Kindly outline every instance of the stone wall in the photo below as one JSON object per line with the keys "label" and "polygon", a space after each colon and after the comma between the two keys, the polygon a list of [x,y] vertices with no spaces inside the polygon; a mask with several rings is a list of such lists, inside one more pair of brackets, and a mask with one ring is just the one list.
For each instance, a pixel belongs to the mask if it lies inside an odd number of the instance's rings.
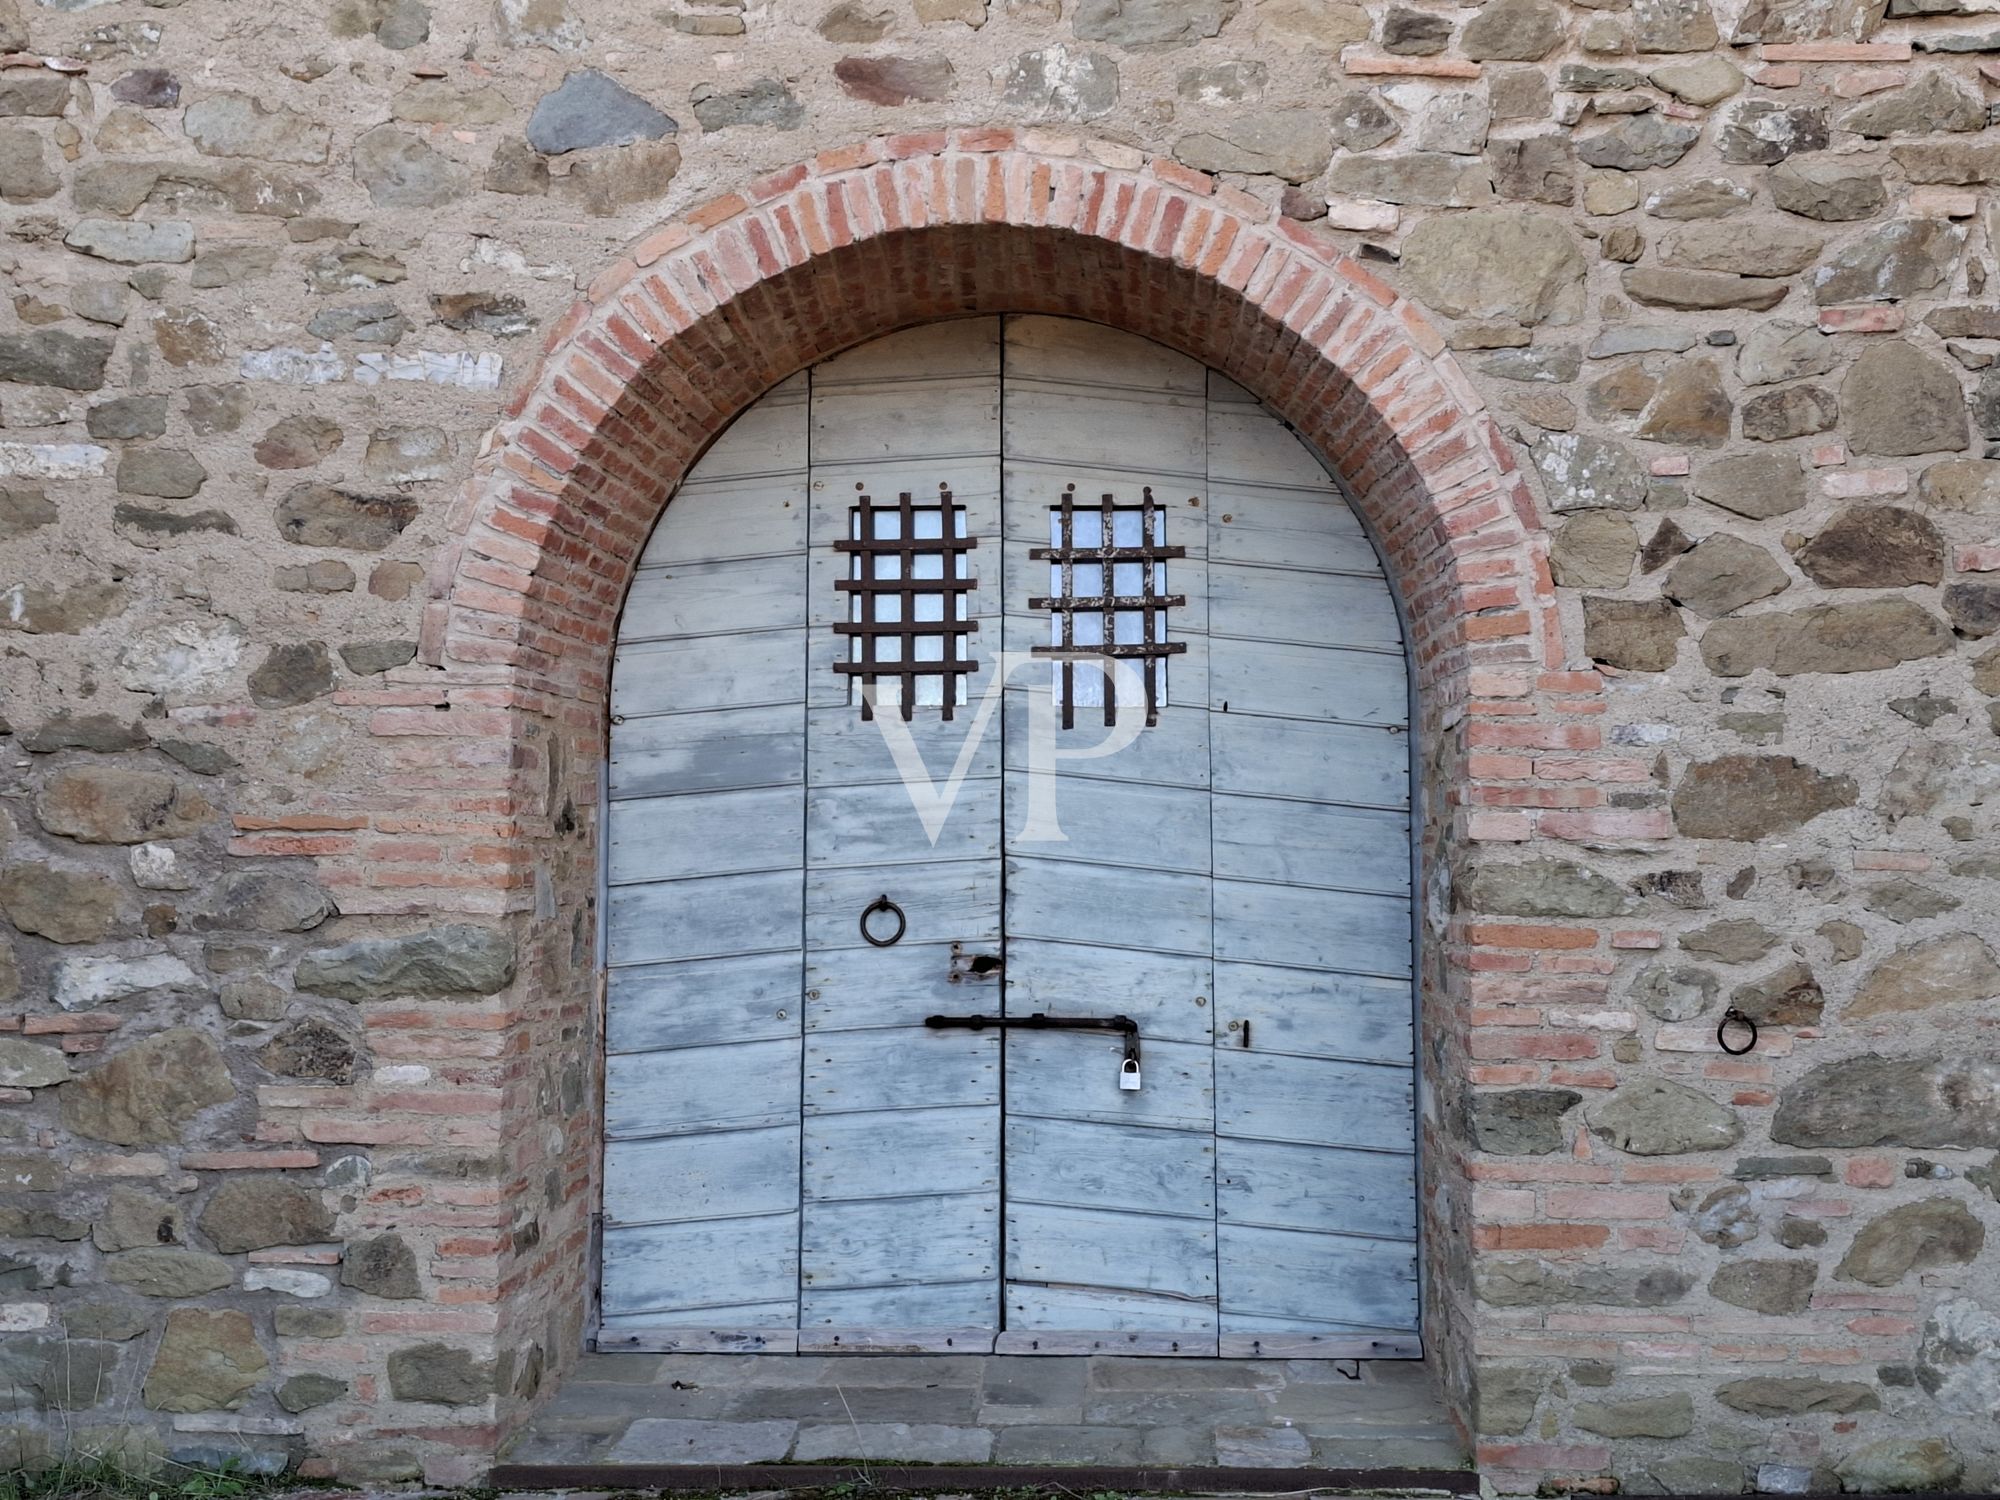
{"label": "stone wall", "polygon": [[[1431,1341],[1500,1487],[1616,1479],[1627,1491],[2000,1484],[2000,1279],[1984,1235],[2000,1216],[1994,788],[2000,781],[2000,462],[2000,293],[1993,294],[2000,26],[1971,0],[1489,2],[1482,7],[1225,0],[867,0],[627,7],[582,0],[342,0],[310,13],[221,4],[0,0],[0,180],[11,312],[0,312],[0,916],[0,1368],[25,1450],[81,1433],[134,1454],[251,1452],[353,1477],[469,1478],[576,1352],[586,1309],[597,1077],[592,880],[604,645],[650,503],[707,430],[799,358],[899,314],[1014,305],[1080,311],[1173,341],[1244,379],[1318,440],[1373,518],[1418,630],[1427,791],[1426,1154]],[[796,192],[823,209],[879,163],[944,184],[900,200],[975,223],[1010,213],[960,201],[979,157],[1019,146],[1026,195],[1149,182],[1126,238],[1189,268],[1185,288],[1111,255],[967,234],[948,256],[840,264],[739,318],[729,299],[827,246],[706,241]],[[1293,377],[1295,284],[1230,258],[1239,223],[1320,267],[1407,336],[1326,333],[1366,396]],[[717,303],[685,372],[652,370],[672,310],[610,315],[647,267],[677,253]],[[1492,462],[1534,487],[1489,508],[1456,441],[1481,405],[1499,423]],[[1396,360],[1450,396],[1435,450]],[[1721,1056],[1713,1029],[1731,1005],[1762,1028],[1754,1053]]]}

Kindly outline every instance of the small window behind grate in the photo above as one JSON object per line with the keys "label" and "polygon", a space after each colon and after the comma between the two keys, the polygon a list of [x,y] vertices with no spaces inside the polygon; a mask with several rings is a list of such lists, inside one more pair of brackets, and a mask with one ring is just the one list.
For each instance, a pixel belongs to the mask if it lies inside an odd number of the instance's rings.
{"label": "small window behind grate", "polygon": [[848,576],[835,584],[849,599],[848,619],[835,623],[835,633],[849,638],[849,656],[834,667],[848,678],[852,702],[859,682],[863,719],[872,719],[875,704],[899,706],[903,720],[911,720],[915,706],[938,706],[947,720],[967,701],[967,680],[978,664],[969,658],[968,635],[979,627],[969,616],[969,602],[978,580],[970,575],[968,554],[978,542],[966,533],[966,511],[942,485],[937,503],[917,504],[904,492],[895,506],[878,506],[863,492],[850,511],[850,533],[834,547],[850,555]]}
{"label": "small window behind grate", "polygon": [[[1166,639],[1166,610],[1186,603],[1184,596],[1167,594],[1167,560],[1185,558],[1185,548],[1165,544],[1165,511],[1146,487],[1141,504],[1121,506],[1107,493],[1096,507],[1077,507],[1073,484],[1050,514],[1052,546],[1031,549],[1030,558],[1050,561],[1052,597],[1030,598],[1029,607],[1050,611],[1051,645],[1033,648],[1034,654],[1055,658],[1055,692],[1064,728],[1073,728],[1075,707],[1101,707],[1105,725],[1116,720],[1116,678],[1097,662],[1105,658],[1133,661],[1143,681],[1147,725],[1157,724],[1159,706],[1166,701],[1167,656],[1186,651],[1186,643]],[[1079,674],[1076,662],[1090,662]]]}

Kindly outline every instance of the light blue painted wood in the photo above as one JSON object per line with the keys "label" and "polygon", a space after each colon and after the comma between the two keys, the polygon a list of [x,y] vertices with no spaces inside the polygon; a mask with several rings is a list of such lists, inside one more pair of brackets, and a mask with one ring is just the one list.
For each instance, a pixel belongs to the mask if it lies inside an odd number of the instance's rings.
{"label": "light blue painted wood", "polygon": [[1218,879],[1214,884],[1215,951],[1219,958],[1268,961],[1334,971],[1356,971],[1394,977],[1411,973],[1410,934],[1407,898]]}
{"label": "light blue painted wood", "polygon": [[[802,1295],[801,1351],[832,1352],[843,1347],[866,1353],[885,1341],[893,1351],[985,1353],[998,1318],[992,1275],[983,1268],[962,1280],[929,1284],[858,1287],[806,1287]],[[966,1236],[978,1232],[978,1220],[951,1224]]]}
{"label": "light blue painted wood", "polygon": [[1187,1300],[1190,1327],[1213,1326],[1216,1285],[1216,1226],[1212,1218],[1138,1215],[1087,1208],[1025,1202],[1010,1195],[1008,1211],[1008,1281],[1058,1286],[1074,1293],[1093,1288],[1112,1293],[1130,1292]]}
{"label": "light blue painted wood", "polygon": [[1254,1050],[1406,1065],[1413,1055],[1413,1012],[1411,986],[1407,980],[1345,975],[1307,968],[1289,968],[1224,961],[1215,964],[1213,1009],[1218,1044],[1240,1047],[1238,1036],[1227,1031],[1231,1021],[1249,1021]]}
{"label": "light blue painted wood", "polygon": [[935,842],[919,816],[908,788],[900,782],[812,788],[806,798],[810,859],[817,866],[898,866],[938,860],[996,860],[999,852],[998,784],[991,780],[967,781],[937,830]]}
{"label": "light blue painted wood", "polygon": [[[1216,716],[1203,712],[1206,650],[1201,638],[1190,638],[1190,653],[1174,660],[1167,707],[1189,707],[1186,713],[1163,712],[1157,725],[1141,732],[1138,738],[1110,755],[1094,754],[1108,740],[1100,709],[1095,720],[1080,710],[1073,730],[1053,729],[1052,743],[1067,754],[1055,762],[1058,774],[1096,781],[1115,780],[1154,786],[1207,787],[1210,776],[1210,723]],[[1037,662],[1023,668],[1015,677],[1016,686],[1005,694],[1007,769],[1026,770],[1030,764],[1029,734],[1038,713],[1048,713],[1048,705],[1031,706],[1031,697],[1046,697],[1050,691],[1049,665]],[[1019,834],[1025,827],[1025,809],[1009,805],[1009,834]],[[1058,823],[1065,809],[1078,793],[1058,796]]]}
{"label": "light blue painted wood", "polygon": [[1406,897],[1410,884],[1408,816],[1399,811],[1358,810],[1334,805],[1217,795],[1212,802],[1214,865],[1217,875],[1246,879],[1349,889]]}
{"label": "light blue painted wood", "polygon": [[[982,1192],[851,1202],[816,1203],[806,1216],[803,1239],[808,1320],[813,1322],[814,1301],[825,1293],[846,1288],[901,1286],[986,1280],[987,1306],[991,1306],[997,1242],[997,1194]],[[936,1323],[938,1318],[914,1314],[883,1317],[884,1326],[907,1327]]]}
{"label": "light blue painted wood", "polygon": [[1414,1156],[1223,1137],[1217,1141],[1217,1196],[1221,1220],[1271,1227],[1414,1241],[1416,1192]]}
{"label": "light blue painted wood", "polygon": [[[1412,1351],[1415,1298],[1407,704],[1398,619],[1365,534],[1312,455],[1242,388],[1144,340],[1058,319],[985,318],[910,330],[834,359],[757,404],[698,464],[651,540],[626,615],[613,683],[608,1112],[606,1329],[676,1347],[743,1348],[796,1338],[814,1349],[989,1347],[1020,1348],[1185,1353]],[[1048,624],[1025,600],[1049,592],[1048,511],[1071,482],[1086,501],[1151,485],[1182,558],[1167,565],[1175,641],[1161,721],[1114,757],[1058,761],[1059,844],[1026,840],[1031,710],[1055,674],[1045,661],[1018,670],[973,736],[1000,653],[1046,643]],[[879,724],[863,722],[836,672],[847,512],[856,492],[927,499],[945,483],[978,537],[963,649],[981,664],[951,722],[922,709],[906,734],[933,785],[966,776],[936,841],[923,827]],[[923,1015],[1006,1010],[1133,1015],[1144,1029],[1144,1088],[1118,1090],[1114,1034],[929,1032]],[[854,925],[862,907],[886,891],[909,912],[904,944],[870,948]],[[998,955],[1005,874],[1005,976],[953,983],[952,945]],[[1085,707],[1060,748],[1098,744],[1105,730]]]}
{"label": "light blue painted wood", "polygon": [[[816,371],[812,388],[811,643],[805,939],[808,975],[801,1319],[814,1338],[932,1347],[999,1324],[1000,1040],[997,1033],[931,1032],[921,1017],[953,1006],[951,943],[999,952],[1001,912],[999,726],[960,763],[997,651],[1002,558],[997,544],[1000,386],[999,321],[988,318],[913,329],[842,356]],[[920,695],[908,725],[886,699],[876,722],[863,721],[854,687],[833,666],[851,654],[831,625],[851,615],[837,581],[850,576],[851,559],[833,544],[848,537],[858,488],[884,509],[906,491],[918,506],[937,502],[944,487],[965,511],[963,534],[980,539],[963,568],[978,587],[944,603],[935,635],[940,651],[983,663],[949,722]],[[926,827],[892,751],[901,739],[939,787],[964,773],[940,825]],[[884,893],[904,910],[906,934],[895,947],[869,947],[857,926],[862,910]]]}
{"label": "light blue painted wood", "polygon": [[1411,1070],[1236,1049],[1223,1045],[1214,1054],[1218,1101],[1217,1128],[1221,1135],[1404,1152],[1415,1149]]}
{"label": "light blue painted wood", "polygon": [[608,898],[612,942],[608,957],[613,965],[796,949],[804,900],[795,870],[612,887]]}
{"label": "light blue painted wood", "polygon": [[801,1034],[801,877],[807,482],[805,379],[794,378],[766,397],[720,438],[694,467],[649,540],[624,614],[613,666],[607,812],[607,1027],[603,1303],[608,1337],[638,1329],[699,1342],[740,1338],[735,1329],[791,1330],[797,1323]]}
{"label": "light blue painted wood", "polygon": [[[661,642],[635,642],[620,647],[614,667],[612,698],[615,730],[633,729],[633,749],[642,753],[647,744],[642,715],[673,714],[764,705],[793,705],[804,701],[806,633],[803,629],[769,629],[730,636],[685,638]],[[627,734],[613,735],[612,758],[615,766],[627,746]]]}
{"label": "light blue painted wood", "polygon": [[[1001,1335],[996,1348],[1002,1353],[1214,1356],[1217,1349],[1215,1307],[1166,1293],[1150,1294],[1103,1288],[1072,1288],[1011,1281],[1007,1289],[1008,1331]],[[1117,1337],[1120,1332],[1136,1335],[1128,1340]]]}
{"label": "light blue painted wood", "polygon": [[1247,1227],[1224,1222],[1218,1230],[1219,1279],[1223,1287],[1221,1329],[1225,1333],[1336,1325],[1362,1329],[1413,1330],[1417,1327],[1417,1288],[1414,1248],[1403,1240],[1373,1240],[1333,1234]]}
{"label": "light blue painted wood", "polygon": [[643,881],[796,869],[805,816],[803,791],[795,786],[744,791],[696,792],[623,801],[606,837],[609,881],[614,885]]}
{"label": "light blue painted wood", "polygon": [[[866,946],[858,925],[862,911],[884,893],[903,909],[907,920],[906,942],[920,943],[998,944],[1000,871],[994,860],[955,861],[810,870],[806,895],[806,939],[809,954],[835,948]],[[894,925],[884,917],[885,928]]]}
{"label": "light blue painted wood", "polygon": [[1020,810],[1008,831],[1008,852],[1019,856],[1089,861],[1205,876],[1210,868],[1210,797],[1204,789],[1064,776],[1055,798],[1058,826],[1027,836],[1026,810],[1033,790],[1029,774],[1019,770],[1008,774],[1006,795],[1009,806]]}
{"label": "light blue painted wood", "polygon": [[1051,1205],[1086,1204],[1101,1210],[1201,1218],[1214,1216],[1215,1140],[1211,1129],[1185,1131],[1036,1118],[1014,1113],[1006,1123],[1010,1201]]}
{"label": "light blue painted wood", "polygon": [[1211,716],[1216,790],[1407,810],[1409,803],[1409,744],[1406,733],[1394,728],[1354,727],[1320,722],[1273,720],[1231,714]]}
{"label": "light blue painted wood", "polygon": [[1401,629],[1392,601],[1379,577],[1355,577],[1284,567],[1211,564],[1208,568],[1209,628],[1214,635],[1301,643],[1307,645],[1374,648],[1393,654],[1400,667]]}
{"label": "light blue painted wood", "polygon": [[608,974],[606,1011],[607,1051],[614,1054],[646,1052],[669,1048],[797,1037],[801,1004],[799,958],[794,951],[744,957],[615,968]]}
{"label": "light blue painted wood", "polygon": [[619,1149],[607,1154],[604,1205],[607,1226],[663,1221],[684,1222],[747,1215],[788,1215],[796,1210],[800,1131],[796,1123],[769,1128],[619,1142]]}
{"label": "light blue painted wood", "polygon": [[807,600],[802,588],[804,558],[795,552],[769,556],[677,565],[639,571],[634,577],[621,624],[622,637],[635,642],[688,637],[703,637],[805,624]]}
{"label": "light blue painted wood", "polygon": [[762,1218],[737,1218],[607,1229],[603,1237],[604,1276],[602,1291],[606,1316],[649,1314],[648,1321],[680,1326],[792,1326],[796,1320],[798,1274],[796,1211]]}
{"label": "light blue painted wood", "polygon": [[[609,778],[609,796],[614,801],[673,793],[792,785],[803,781],[804,763],[800,714],[795,704],[670,714],[631,719],[617,725]],[[606,837],[623,832],[615,815]]]}
{"label": "light blue painted wood", "polygon": [[896,1197],[908,1192],[913,1176],[929,1191],[948,1195],[998,1191],[999,1180],[998,1123],[994,1110],[983,1102],[967,1107],[900,1109],[881,1112],[807,1115],[804,1126],[805,1186],[810,1199],[830,1201]]}
{"label": "light blue painted wood", "polygon": [[1047,858],[1012,857],[1008,861],[1008,922],[1010,935],[1090,939],[1145,951],[1202,955],[1210,950],[1210,883],[1206,876]]}
{"label": "light blue painted wood", "polygon": [[797,1037],[637,1054],[619,1054],[606,1059],[606,1131],[608,1139],[645,1138],[664,1134],[796,1124],[800,1041]]}
{"label": "light blue painted wood", "polygon": [[1211,644],[1210,707],[1229,714],[1253,714],[1333,720],[1371,726],[1397,726],[1407,724],[1409,686],[1401,654],[1327,648],[1266,641],[1237,640],[1225,651],[1219,642]]}
{"label": "light blue painted wood", "polygon": [[[999,1012],[997,986],[993,981],[952,983],[953,955],[950,944],[906,942],[887,949],[858,947],[814,949],[806,961],[806,1030],[849,1030],[897,1025],[917,1026],[931,1013]],[[975,950],[992,953],[1000,951],[996,943]]]}
{"label": "light blue painted wood", "polygon": [[[1146,1040],[1142,1046],[1142,1089],[1130,1093],[1116,1087],[1123,1046],[1114,1034],[1015,1031],[1008,1037],[1008,1111],[1013,1115],[1211,1130],[1215,1116],[1214,1073],[1209,1045]],[[1109,1013],[1117,1008],[1116,997],[1106,997],[1086,1013]]]}
{"label": "light blue painted wood", "polygon": [[[920,1025],[861,1031],[814,1031],[806,1039],[805,1106],[807,1113],[981,1105],[995,1106],[991,1137],[997,1144],[1000,1056],[998,1033],[934,1032]],[[923,1191],[921,1176],[912,1175],[904,1191]]]}
{"label": "light blue painted wood", "polygon": [[1057,943],[1011,935],[1006,946],[1007,1003],[1010,1013],[1089,1014],[1124,1013],[1140,1023],[1144,1039],[1207,1042],[1211,1028],[1211,962],[1208,956],[1139,951],[1090,941],[1085,933],[1074,941]]}
{"label": "light blue painted wood", "polygon": [[[946,796],[954,774],[968,783],[994,780],[1001,773],[1002,735],[997,703],[980,734],[970,737],[990,675],[984,670],[976,676],[969,704],[946,723],[933,712],[891,731],[899,736],[906,730],[911,751],[920,759],[929,795]],[[878,722],[863,722],[853,706],[842,700],[810,709],[807,733],[814,750],[809,769],[814,785],[903,784]],[[982,646],[975,650],[976,660],[989,661],[991,653]],[[981,815],[968,801],[967,816]],[[906,791],[905,808],[913,807]]]}

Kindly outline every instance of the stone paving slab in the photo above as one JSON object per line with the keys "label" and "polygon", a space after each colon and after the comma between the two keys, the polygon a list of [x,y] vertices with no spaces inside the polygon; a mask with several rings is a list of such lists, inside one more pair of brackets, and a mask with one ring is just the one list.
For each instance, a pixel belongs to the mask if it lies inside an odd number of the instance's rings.
{"label": "stone paving slab", "polygon": [[994,1443],[994,1433],[984,1428],[930,1424],[892,1423],[808,1426],[801,1427],[792,1457],[797,1462],[865,1461],[896,1461],[932,1464],[982,1464],[989,1460]]}
{"label": "stone paving slab", "polygon": [[1280,1468],[1456,1468],[1468,1460],[1421,1363],[1143,1359],[1125,1357],[619,1355],[589,1356],[504,1459],[507,1463],[556,1465],[895,1462],[938,1464]]}

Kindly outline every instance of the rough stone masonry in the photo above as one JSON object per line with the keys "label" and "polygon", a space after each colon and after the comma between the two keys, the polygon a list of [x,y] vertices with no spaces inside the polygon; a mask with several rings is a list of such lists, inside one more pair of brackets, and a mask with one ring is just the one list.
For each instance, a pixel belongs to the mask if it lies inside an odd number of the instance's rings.
{"label": "rough stone masonry", "polygon": [[[1161,183],[1242,216],[1409,308],[1413,358],[1498,422],[1558,645],[1543,662],[1465,676],[1466,693],[1423,716],[1436,837],[1426,847],[1427,1290],[1432,1351],[1495,1485],[1668,1493],[1993,1489],[2000,1468],[2000,840],[2000,293],[1999,11],[1979,0],[659,0],[337,0],[289,8],[197,0],[0,0],[0,693],[0,1468],[84,1440],[133,1460],[237,1456],[360,1480],[475,1478],[577,1353],[583,1324],[598,1049],[589,900],[600,682],[558,702],[463,670],[443,688],[436,628],[446,597],[506,596],[604,519],[585,504],[467,551],[465,494],[480,462],[553,494],[584,439],[501,441],[555,350],[640,267],[779,192],[871,162],[1015,148]],[[1459,569],[1448,609],[1475,642],[1528,608]],[[1762,1028],[1754,1054],[1722,1056],[1712,1033],[1731,1005]],[[1517,717],[1532,690],[1562,722]],[[1413,601],[1436,581],[1391,568]],[[610,412],[613,388],[564,397]]]}

